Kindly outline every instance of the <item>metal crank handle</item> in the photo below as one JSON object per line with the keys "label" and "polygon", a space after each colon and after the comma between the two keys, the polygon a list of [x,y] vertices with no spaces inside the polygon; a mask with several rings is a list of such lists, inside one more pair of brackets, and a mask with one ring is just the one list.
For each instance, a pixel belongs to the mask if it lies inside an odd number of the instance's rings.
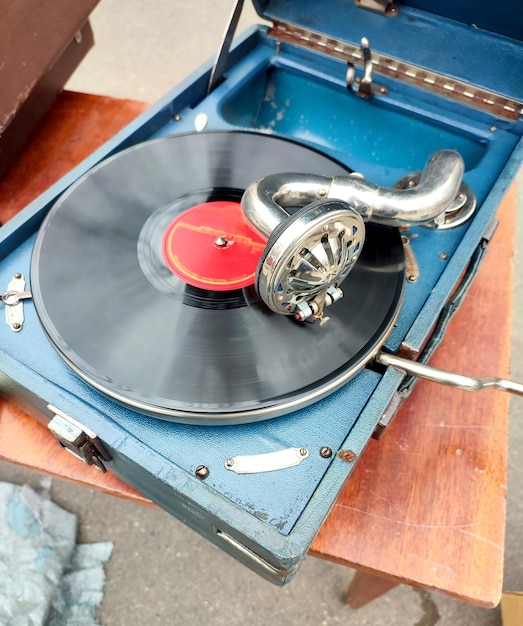
{"label": "metal crank handle", "polygon": [[477,378],[467,376],[446,371],[390,354],[379,351],[375,358],[381,364],[398,368],[404,370],[407,374],[468,391],[478,391],[490,387],[518,395],[523,397],[523,384],[508,380],[495,377]]}

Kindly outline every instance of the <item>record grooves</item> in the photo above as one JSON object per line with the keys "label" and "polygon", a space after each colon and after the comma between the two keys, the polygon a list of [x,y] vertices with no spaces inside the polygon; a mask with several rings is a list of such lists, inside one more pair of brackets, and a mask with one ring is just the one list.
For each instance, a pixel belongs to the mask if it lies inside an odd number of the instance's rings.
{"label": "record grooves", "polygon": [[[271,173],[292,171],[332,176],[347,174],[347,169],[319,152],[291,141],[251,132],[214,132],[171,136],[132,147],[95,167],[58,200],[43,224],[35,244],[31,269],[33,298],[41,322],[56,351],[80,377],[111,398],[144,413],[163,419],[202,424],[243,423],[280,415],[310,403],[337,388],[363,366],[388,335],[400,308],[404,278],[403,248],[397,230],[369,224],[363,254],[343,286],[346,296],[329,310],[330,324],[322,329],[316,324],[296,324],[292,319],[271,312],[257,297],[249,274],[263,247],[237,220],[230,228],[219,212],[228,218],[244,189],[255,180]],[[181,231],[193,233],[188,240],[176,240]]]}

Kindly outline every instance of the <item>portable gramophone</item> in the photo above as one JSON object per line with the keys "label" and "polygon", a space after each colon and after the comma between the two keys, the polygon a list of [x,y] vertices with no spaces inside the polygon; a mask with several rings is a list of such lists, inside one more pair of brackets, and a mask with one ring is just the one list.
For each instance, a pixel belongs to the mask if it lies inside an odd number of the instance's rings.
{"label": "portable gramophone", "polygon": [[440,312],[477,270],[497,207],[521,161],[523,93],[522,13],[514,2],[500,6],[422,1],[394,3],[371,0],[290,3],[276,0],[254,3],[271,25],[252,28],[231,45],[242,2],[236,3],[219,54],[2,228],[0,274],[7,324],[2,331],[0,367],[3,392],[38,411],[62,444],[99,469],[111,471],[266,578],[281,585],[292,577],[352,467],[320,449],[362,451],[384,414],[399,403],[418,375],[470,390],[491,386],[521,394],[523,386],[497,378],[481,379],[434,370],[425,365],[446,328]]}

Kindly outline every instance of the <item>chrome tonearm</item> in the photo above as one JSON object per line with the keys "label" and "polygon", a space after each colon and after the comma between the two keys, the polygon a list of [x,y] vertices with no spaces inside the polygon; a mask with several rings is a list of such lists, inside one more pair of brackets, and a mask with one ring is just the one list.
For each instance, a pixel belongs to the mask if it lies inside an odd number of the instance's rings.
{"label": "chrome tonearm", "polygon": [[[267,237],[268,242],[257,269],[255,286],[260,296],[270,309],[278,313],[292,315],[300,321],[310,318],[324,321],[323,310],[343,295],[339,286],[351,270],[362,249],[365,233],[364,222],[370,221],[392,226],[426,225],[436,228],[449,228],[465,222],[475,209],[475,201],[472,192],[462,181],[464,166],[462,157],[454,150],[443,150],[432,155],[421,173],[412,174],[402,179],[395,188],[384,188],[364,179],[358,174],[332,178],[305,174],[276,174],[265,177],[251,184],[242,197],[243,212],[254,228]],[[286,209],[300,209],[291,215]]]}

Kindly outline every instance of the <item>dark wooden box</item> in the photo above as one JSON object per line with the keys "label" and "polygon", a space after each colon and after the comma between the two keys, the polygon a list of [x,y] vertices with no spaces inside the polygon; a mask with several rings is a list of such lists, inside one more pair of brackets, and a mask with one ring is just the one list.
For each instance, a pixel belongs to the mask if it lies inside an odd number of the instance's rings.
{"label": "dark wooden box", "polygon": [[99,0],[78,0],[74,2],[59,0],[44,3],[39,0],[19,0],[15,2],[4,3],[0,11],[0,178],[4,175],[22,149],[40,120],[50,107],[68,79],[95,41],[87,18]]}

